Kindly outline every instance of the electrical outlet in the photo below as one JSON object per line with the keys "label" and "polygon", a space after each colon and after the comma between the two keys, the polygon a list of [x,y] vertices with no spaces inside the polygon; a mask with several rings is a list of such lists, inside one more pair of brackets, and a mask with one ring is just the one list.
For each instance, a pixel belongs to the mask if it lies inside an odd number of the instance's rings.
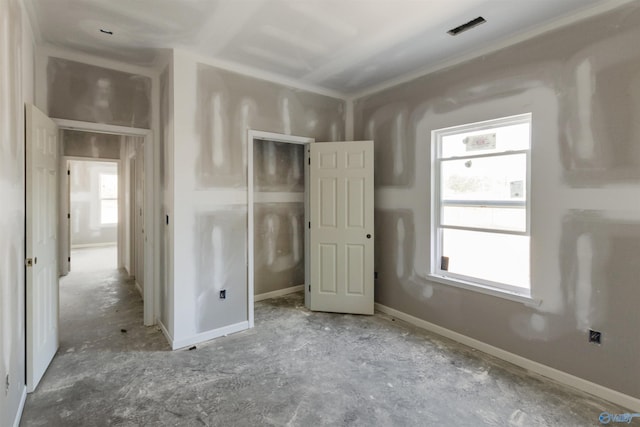
{"label": "electrical outlet", "polygon": [[226,290],[220,290],[219,293],[219,298],[223,300],[226,299]]}
{"label": "electrical outlet", "polygon": [[589,329],[589,342],[592,343],[597,344],[601,344],[602,334],[601,332]]}

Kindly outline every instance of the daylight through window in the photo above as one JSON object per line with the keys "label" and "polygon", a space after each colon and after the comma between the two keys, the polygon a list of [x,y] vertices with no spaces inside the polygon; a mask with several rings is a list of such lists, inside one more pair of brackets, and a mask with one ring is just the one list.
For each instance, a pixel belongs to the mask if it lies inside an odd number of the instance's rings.
{"label": "daylight through window", "polygon": [[432,274],[454,281],[529,295],[530,234],[529,227],[530,205],[528,190],[530,179],[531,114],[527,114],[433,131],[434,155],[433,180],[434,184],[433,213],[433,230],[435,254],[432,264]]}
{"label": "daylight through window", "polygon": [[102,173],[99,175],[100,185],[100,219],[102,225],[117,224],[118,220],[117,197],[117,174],[112,174]]}

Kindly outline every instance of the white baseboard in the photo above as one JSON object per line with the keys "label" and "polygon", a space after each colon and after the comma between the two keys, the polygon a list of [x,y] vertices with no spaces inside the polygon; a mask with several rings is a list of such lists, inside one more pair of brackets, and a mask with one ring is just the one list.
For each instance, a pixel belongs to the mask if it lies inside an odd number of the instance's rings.
{"label": "white baseboard", "polygon": [[606,400],[635,412],[640,412],[640,399],[619,392],[542,364],[493,346],[410,315],[380,304],[376,302],[375,309],[416,326],[473,348],[561,383]]}
{"label": "white baseboard", "polygon": [[260,294],[254,296],[254,302],[256,302],[264,300],[278,297],[293,293],[304,290],[304,285],[299,285],[264,293]]}
{"label": "white baseboard", "polygon": [[26,403],[27,391],[26,387],[23,387],[23,389],[20,401],[13,424],[14,427],[19,427],[24,408]]}
{"label": "white baseboard", "polygon": [[249,328],[249,321],[245,321],[227,326],[202,333],[178,340],[171,340],[172,349],[174,350],[183,348],[204,342],[216,338],[245,330]]}
{"label": "white baseboard", "polygon": [[136,280],[135,282],[135,286],[138,291],[143,298],[144,298],[143,288],[141,286]]}
{"label": "white baseboard", "polygon": [[166,327],[159,318],[157,320],[156,318],[156,323],[159,327],[161,331],[170,345],[172,345],[173,341],[173,338]]}
{"label": "white baseboard", "polygon": [[113,247],[117,246],[117,242],[100,242],[96,243],[76,244],[71,245],[71,249],[79,249],[94,248],[109,247]]}

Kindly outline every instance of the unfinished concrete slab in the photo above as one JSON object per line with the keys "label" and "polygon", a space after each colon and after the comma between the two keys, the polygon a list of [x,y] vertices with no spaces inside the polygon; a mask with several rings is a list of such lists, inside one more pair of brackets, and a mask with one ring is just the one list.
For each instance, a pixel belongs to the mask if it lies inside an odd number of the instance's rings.
{"label": "unfinished concrete slab", "polygon": [[248,426],[265,425],[320,426],[395,426],[453,425],[574,426],[597,425],[600,412],[627,412],[612,404],[568,388],[385,315],[361,316],[309,312],[304,306],[302,293],[256,303],[256,328],[173,353],[159,330],[142,326],[142,301],[132,282],[121,273],[109,269],[91,273],[73,272],[61,282],[61,339],[59,351],[37,390],[28,397],[21,426],[104,426],[163,425]]}

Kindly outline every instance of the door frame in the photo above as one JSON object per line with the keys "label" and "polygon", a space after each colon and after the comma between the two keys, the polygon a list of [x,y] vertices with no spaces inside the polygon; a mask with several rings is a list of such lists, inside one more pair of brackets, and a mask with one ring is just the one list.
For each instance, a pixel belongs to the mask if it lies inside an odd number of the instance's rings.
{"label": "door frame", "polygon": [[[247,262],[248,280],[247,299],[249,328],[254,328],[254,281],[255,277],[254,266],[255,257],[254,250],[254,157],[254,142],[262,140],[302,145],[306,145],[315,142],[315,138],[289,135],[255,130],[249,129],[247,141],[247,187],[248,221],[247,249],[248,253]],[[308,208],[306,187],[307,183],[307,177],[305,173],[305,218],[307,218]],[[305,281],[307,272],[307,255],[305,252]],[[307,239],[305,234],[305,249]]]}
{"label": "door frame", "polygon": [[[59,212],[61,214],[59,222],[63,220],[68,222],[66,231],[68,235],[67,240],[68,245],[65,249],[68,251],[58,254],[63,260],[65,255],[70,257],[72,242],[71,235],[71,226],[70,219],[66,214],[71,214],[71,181],[70,176],[64,170],[69,170],[70,162],[88,162],[113,163],[117,166],[118,178],[122,165],[121,160],[117,159],[101,158],[98,157],[94,158],[75,156],[70,156],[60,155],[61,160],[60,167],[64,167],[62,171],[65,179],[64,189],[64,193],[60,195],[61,204],[64,203],[64,213],[61,209]],[[117,258],[116,260],[117,268],[122,268],[121,255],[122,226],[119,220],[117,227]],[[118,184],[118,212],[120,212],[121,198],[121,192]],[[71,271],[69,263],[69,268],[67,272]]]}
{"label": "door frame", "polygon": [[156,289],[156,280],[160,276],[155,272],[159,265],[154,248],[157,237],[158,218],[156,206],[159,199],[159,184],[153,179],[154,175],[155,144],[153,144],[153,130],[113,125],[54,118],[52,119],[61,130],[63,129],[141,137],[144,138],[144,155],[145,161],[143,166],[145,178],[144,201],[145,208],[144,217],[146,226],[144,248],[144,279],[143,319],[144,325],[148,326],[156,324],[158,306],[156,300],[158,293]]}
{"label": "door frame", "polygon": [[[129,206],[128,212],[125,212],[125,216],[129,216],[129,241],[123,243],[128,246],[127,252],[129,255],[129,277],[136,275],[137,262],[136,239],[132,236],[135,236],[137,232],[137,221],[135,201],[135,194],[136,184],[135,177],[136,157],[135,154],[123,160],[129,164],[125,167],[129,169],[129,198],[128,202]],[[127,192],[125,188],[123,192]],[[126,180],[124,184],[126,186]]]}

